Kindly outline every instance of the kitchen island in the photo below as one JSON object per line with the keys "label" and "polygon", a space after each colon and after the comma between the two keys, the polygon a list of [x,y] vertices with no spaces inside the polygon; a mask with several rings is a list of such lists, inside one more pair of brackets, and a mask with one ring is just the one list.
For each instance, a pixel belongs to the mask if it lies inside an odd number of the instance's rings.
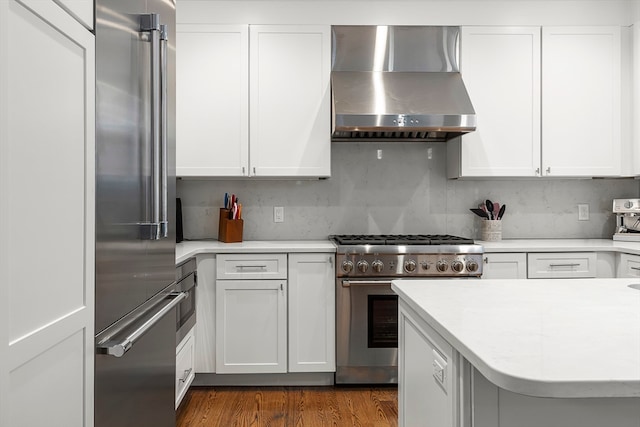
{"label": "kitchen island", "polygon": [[392,288],[399,296],[399,426],[422,425],[492,427],[563,427],[640,426],[640,279],[543,279],[537,280],[431,280],[393,281]]}

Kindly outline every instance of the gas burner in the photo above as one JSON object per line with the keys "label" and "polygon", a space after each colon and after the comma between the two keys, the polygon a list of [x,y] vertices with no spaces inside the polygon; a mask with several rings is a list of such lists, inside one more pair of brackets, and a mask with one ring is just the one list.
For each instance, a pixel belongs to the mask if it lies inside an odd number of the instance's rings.
{"label": "gas burner", "polygon": [[434,245],[457,244],[474,244],[474,240],[461,237],[449,235],[334,235],[329,238],[340,245]]}

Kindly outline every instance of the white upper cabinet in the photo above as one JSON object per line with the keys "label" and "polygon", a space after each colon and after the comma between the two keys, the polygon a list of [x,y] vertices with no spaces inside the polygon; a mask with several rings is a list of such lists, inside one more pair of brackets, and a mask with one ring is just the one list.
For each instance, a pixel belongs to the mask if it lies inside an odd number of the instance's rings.
{"label": "white upper cabinet", "polygon": [[261,26],[250,26],[250,148],[251,174],[258,176],[330,176],[330,77],[331,39],[329,26]]}
{"label": "white upper cabinet", "polygon": [[621,33],[619,27],[544,27],[542,33],[542,84],[543,152],[542,166],[544,176],[618,176],[621,172]]}
{"label": "white upper cabinet", "polygon": [[464,176],[490,177],[495,176],[536,176],[536,170],[540,168],[540,27],[462,27],[462,43],[461,72],[477,115],[477,130],[464,136],[461,141],[460,174]]}
{"label": "white upper cabinet", "polygon": [[248,25],[237,25],[177,24],[177,115],[176,174],[180,176],[247,176],[249,166],[248,151],[248,85]]}
{"label": "white upper cabinet", "polygon": [[596,27],[509,27],[463,27],[461,45],[461,72],[477,115],[477,130],[448,145],[448,177],[586,177],[623,175],[622,143],[626,137],[622,127],[622,40],[620,27]]}
{"label": "white upper cabinet", "polygon": [[177,160],[177,176],[189,177],[220,176],[253,177],[322,177],[330,175],[330,72],[331,42],[329,26],[261,25],[253,26],[241,25],[235,26],[179,24],[177,40],[178,48]]}

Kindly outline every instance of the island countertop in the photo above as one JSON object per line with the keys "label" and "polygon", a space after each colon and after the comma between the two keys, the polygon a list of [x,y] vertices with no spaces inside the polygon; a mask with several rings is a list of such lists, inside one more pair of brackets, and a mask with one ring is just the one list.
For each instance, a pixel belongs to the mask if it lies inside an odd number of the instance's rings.
{"label": "island countertop", "polygon": [[391,288],[421,317],[481,373],[497,386],[521,394],[542,397],[640,397],[640,280],[622,279],[451,280],[395,280]]}

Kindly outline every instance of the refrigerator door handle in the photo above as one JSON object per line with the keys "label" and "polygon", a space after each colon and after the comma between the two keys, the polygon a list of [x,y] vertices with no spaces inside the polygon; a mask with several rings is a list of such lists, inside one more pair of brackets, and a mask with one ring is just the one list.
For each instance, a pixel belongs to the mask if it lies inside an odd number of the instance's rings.
{"label": "refrigerator door handle", "polygon": [[121,340],[110,340],[97,344],[97,353],[111,355],[117,357],[122,357],[135,343],[139,339],[170,311],[189,295],[184,292],[172,292],[169,296],[171,297],[170,301],[160,309],[156,313],[123,339]]}
{"label": "refrigerator door handle", "polygon": [[149,222],[141,224],[141,237],[159,241],[163,236],[161,217],[161,205],[166,197],[162,197],[162,132],[162,94],[161,49],[160,45],[161,31],[160,18],[158,14],[140,15],[140,31],[148,34],[148,40],[150,44],[150,83],[151,113],[150,130],[151,142],[150,146],[151,170],[151,187],[150,204],[151,210]]}
{"label": "refrigerator door handle", "polygon": [[168,103],[167,84],[167,52],[168,32],[167,25],[160,25],[160,80],[161,124],[161,184],[161,197],[162,199],[160,217],[160,238],[168,238],[168,150],[167,146],[168,130],[168,118],[167,107]]}

